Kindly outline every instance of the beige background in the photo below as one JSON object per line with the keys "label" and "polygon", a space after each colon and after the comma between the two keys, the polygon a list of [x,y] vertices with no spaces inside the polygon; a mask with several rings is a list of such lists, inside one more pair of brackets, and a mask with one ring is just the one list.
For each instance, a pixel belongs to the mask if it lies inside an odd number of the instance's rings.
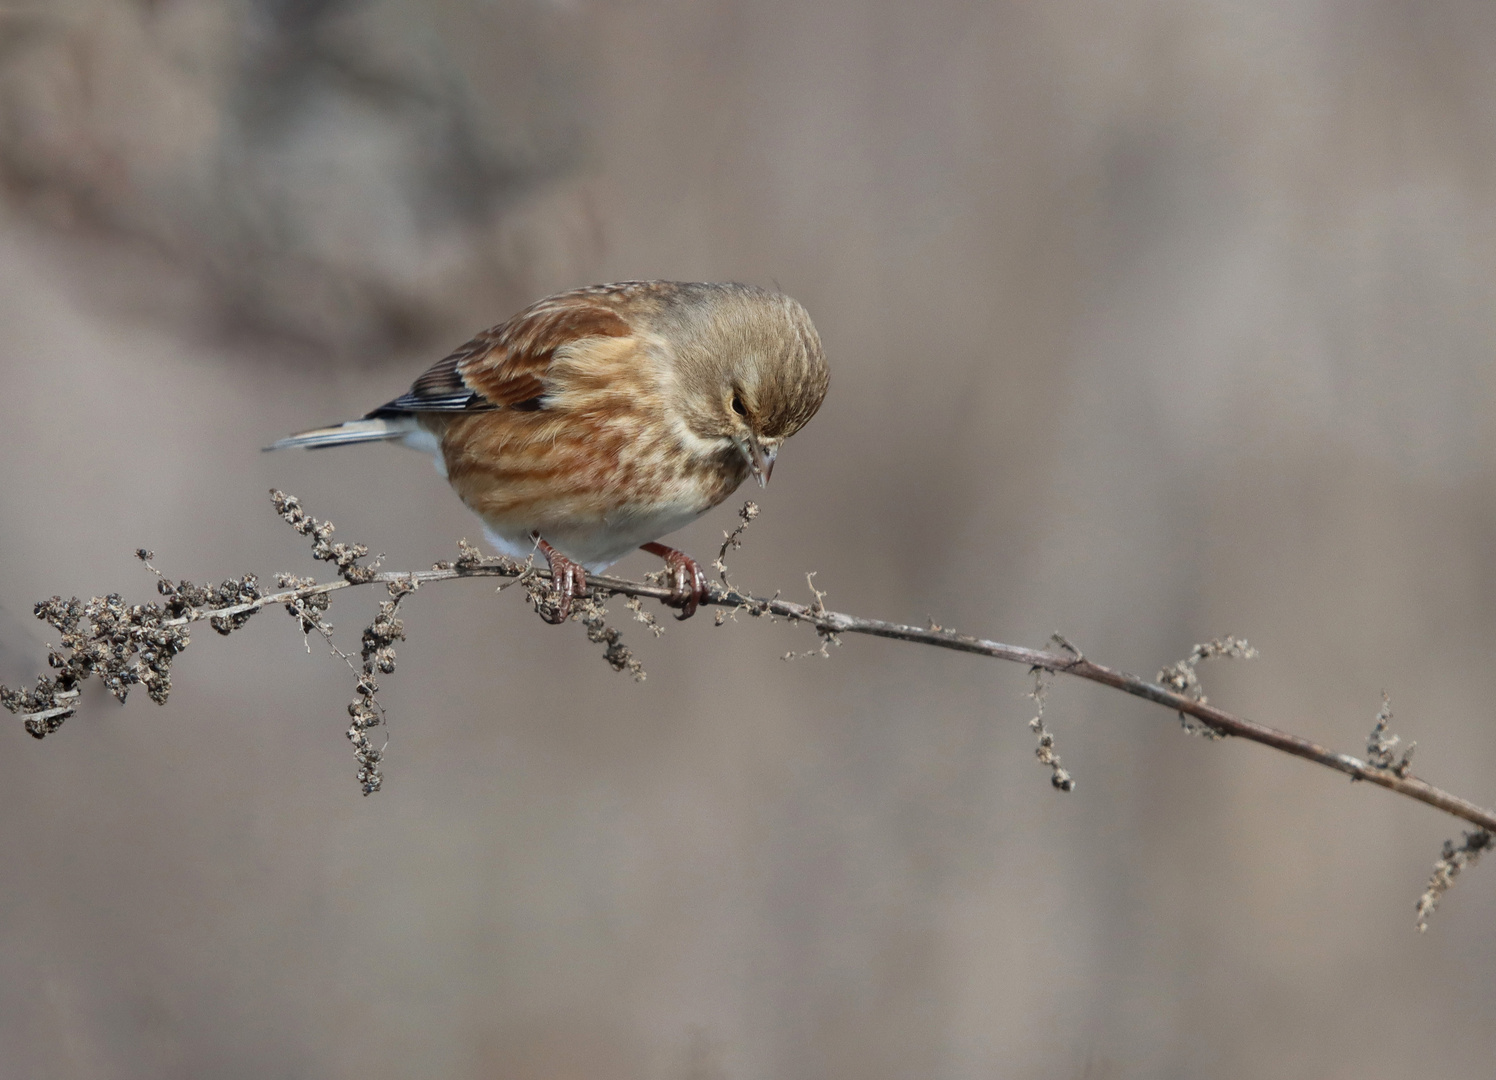
{"label": "beige background", "polygon": [[[955,626],[1030,645],[1060,629],[1095,658],[1147,674],[1215,634],[1247,634],[1263,658],[1203,672],[1215,702],[1358,753],[1386,688],[1423,776],[1488,805],[1496,801],[1496,440],[1496,9],[1483,0],[994,2],[276,3],[265,0],[54,1],[0,15],[0,372],[0,676],[27,680],[46,654],[29,604],[45,594],[152,591],[129,552],[145,544],[176,577],[311,570],[304,543],[272,516],[264,491],[280,485],[402,569],[429,565],[478,528],[422,458],[394,448],[260,456],[268,439],[381,403],[446,348],[548,291],[590,281],[651,276],[778,283],[816,317],[834,370],[826,408],[787,448],[735,572],[744,584],[801,596],[807,570],[841,610]],[[271,612],[228,641],[198,632],[165,709],[97,693],[46,743],[0,728],[0,1077],[1347,1078],[1488,1077],[1496,1054],[1496,865],[1470,872],[1419,937],[1412,907],[1452,820],[1256,746],[1188,739],[1169,715],[1093,687],[1055,685],[1047,714],[1079,790],[1060,796],[1034,759],[1023,670],[886,642],[850,639],[827,660],[780,661],[814,641],[802,628],[708,620],[629,637],[650,673],[643,686],[608,671],[577,626],[543,627],[514,595],[471,582],[412,597],[399,667],[382,695],[392,715],[386,791],[359,798],[344,730],[349,673]],[[733,515],[727,505],[678,536],[707,555]],[[374,598],[339,599],[332,617],[351,646]]]}

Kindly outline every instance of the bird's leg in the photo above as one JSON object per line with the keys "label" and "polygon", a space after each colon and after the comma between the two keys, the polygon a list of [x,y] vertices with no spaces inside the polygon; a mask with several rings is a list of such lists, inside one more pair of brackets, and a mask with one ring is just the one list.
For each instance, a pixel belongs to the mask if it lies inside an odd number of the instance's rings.
{"label": "bird's leg", "polygon": [[534,538],[539,549],[547,558],[557,596],[554,613],[550,614],[543,610],[538,611],[543,620],[552,624],[559,624],[567,621],[573,599],[587,591],[587,585],[583,567],[560,553],[542,538],[534,533]]}
{"label": "bird's leg", "polygon": [[641,544],[641,549],[664,559],[670,572],[673,595],[667,603],[681,608],[681,612],[675,617],[679,620],[687,619],[694,614],[707,591],[707,580],[698,563],[687,554],[656,542]]}

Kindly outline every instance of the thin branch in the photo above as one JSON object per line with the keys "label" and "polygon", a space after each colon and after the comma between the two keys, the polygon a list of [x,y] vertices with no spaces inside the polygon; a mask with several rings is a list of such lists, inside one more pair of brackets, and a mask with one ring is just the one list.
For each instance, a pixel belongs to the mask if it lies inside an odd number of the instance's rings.
{"label": "thin branch", "polygon": [[[120,702],[138,685],[159,705],[169,698],[173,660],[190,644],[190,624],[206,621],[218,634],[231,634],[263,609],[281,604],[306,634],[315,628],[358,674],[347,737],[354,743],[360,788],[366,796],[381,788],[383,748],[374,746],[368,732],[383,722],[376,673],[389,674],[396,667],[393,643],[405,637],[397,614],[402,600],[423,585],[462,578],[499,577],[519,584],[538,613],[553,609],[548,570],[506,557],[488,559],[463,540],[458,558],[421,572],[388,572],[362,562],[370,554],[366,544],[333,543],[333,523],[309,516],[294,497],[272,490],[275,511],[298,533],[311,539],[313,558],[336,564],[340,579],[323,583],[289,574],[277,575],[280,591],[265,596],[253,574],[212,586],[168,579],[151,564],[152,553],[142,548],[135,554],[157,578],[160,603],[127,605],[118,594],[65,601],[55,596],[36,605],[35,613],[61,633],[61,644],[47,656],[56,676],[40,676],[32,690],[0,687],[0,706],[23,717],[26,732],[40,739],[56,731],[77,708],[81,684],[95,675]],[[719,607],[716,623],[736,612],[811,625],[821,639],[820,655],[849,632],[954,650],[1022,664],[1034,673],[1039,716],[1031,725],[1040,741],[1036,756],[1052,769],[1054,786],[1067,790],[1074,785],[1054,750],[1053,737],[1043,723],[1043,674],[1065,674],[1105,685],[1170,709],[1190,731],[1218,739],[1235,734],[1415,799],[1478,826],[1459,848],[1449,841],[1418,907],[1419,930],[1455,877],[1492,844],[1496,814],[1411,776],[1410,750],[1394,763],[1390,705],[1385,700],[1362,760],[1219,709],[1208,702],[1195,669],[1200,662],[1217,658],[1249,658],[1256,654],[1246,641],[1230,637],[1195,646],[1189,657],[1160,671],[1157,683],[1093,662],[1058,634],[1051,638],[1059,652],[1015,646],[958,633],[933,622],[923,628],[829,611],[812,575],[806,577],[815,602],[809,605],[747,593],[729,579],[724,561],[758,511],[750,502],[740,513],[741,525],[728,534],[714,563],[721,583],[709,583],[700,604]],[[606,645],[604,660],[642,680],[644,671],[605,619],[604,600],[622,595],[636,620],[660,628],[640,607],[645,598],[673,602],[675,593],[656,575],[642,582],[597,574],[572,609],[592,642]],[[332,627],[323,617],[335,591],[365,585],[383,585],[390,596],[363,634],[360,666],[331,642]]]}
{"label": "thin branch", "polygon": [[[774,597],[760,597],[740,589],[710,583],[701,604],[807,624],[823,634],[859,634],[943,648],[1008,661],[1105,685],[1196,719],[1222,735],[1237,736],[1313,762],[1424,803],[1489,831],[1496,831],[1496,813],[1394,768],[1378,767],[1352,755],[1335,751],[1305,738],[1232,714],[1203,701],[1069,651],[1046,651],[979,638],[940,627],[921,627],[865,618]],[[293,604],[361,585],[414,586],[467,578],[549,578],[549,571],[502,557],[441,565],[428,571],[374,573],[358,580],[338,580],[289,589],[230,606],[199,609],[161,623],[167,629],[212,619],[224,620],[248,615],[276,605]],[[594,573],[587,581],[597,600],[612,595],[666,601],[673,595],[666,586]],[[32,720],[71,711],[56,708],[23,717]]]}

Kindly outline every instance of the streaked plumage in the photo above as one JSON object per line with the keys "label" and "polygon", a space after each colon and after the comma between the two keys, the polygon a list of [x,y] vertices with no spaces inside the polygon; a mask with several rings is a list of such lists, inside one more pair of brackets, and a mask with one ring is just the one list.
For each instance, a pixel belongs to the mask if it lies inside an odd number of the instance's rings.
{"label": "streaked plumage", "polygon": [[[428,369],[407,392],[359,420],[282,439],[270,449],[394,440],[434,453],[452,488],[483,521],[487,535],[499,550],[522,558],[540,545],[557,569],[556,556],[599,572],[632,550],[682,526],[728,497],[750,473],[766,483],[780,445],[814,415],[825,395],[828,374],[818,336],[804,308],[788,297],[746,285],[653,281],[592,286],[546,298],[480,335]],[[655,544],[692,595],[679,600],[689,615],[705,579],[687,556]],[[564,588],[558,608],[562,618],[570,600]]]}

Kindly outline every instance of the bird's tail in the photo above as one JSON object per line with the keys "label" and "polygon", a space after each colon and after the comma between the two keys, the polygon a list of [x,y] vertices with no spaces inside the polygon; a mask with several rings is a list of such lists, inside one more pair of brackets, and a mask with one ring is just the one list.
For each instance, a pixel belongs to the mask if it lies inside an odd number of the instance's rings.
{"label": "bird's tail", "polygon": [[349,421],[338,425],[310,430],[280,439],[263,449],[267,451],[298,447],[311,449],[371,442],[406,439],[417,427],[412,417],[397,417],[371,418]]}

